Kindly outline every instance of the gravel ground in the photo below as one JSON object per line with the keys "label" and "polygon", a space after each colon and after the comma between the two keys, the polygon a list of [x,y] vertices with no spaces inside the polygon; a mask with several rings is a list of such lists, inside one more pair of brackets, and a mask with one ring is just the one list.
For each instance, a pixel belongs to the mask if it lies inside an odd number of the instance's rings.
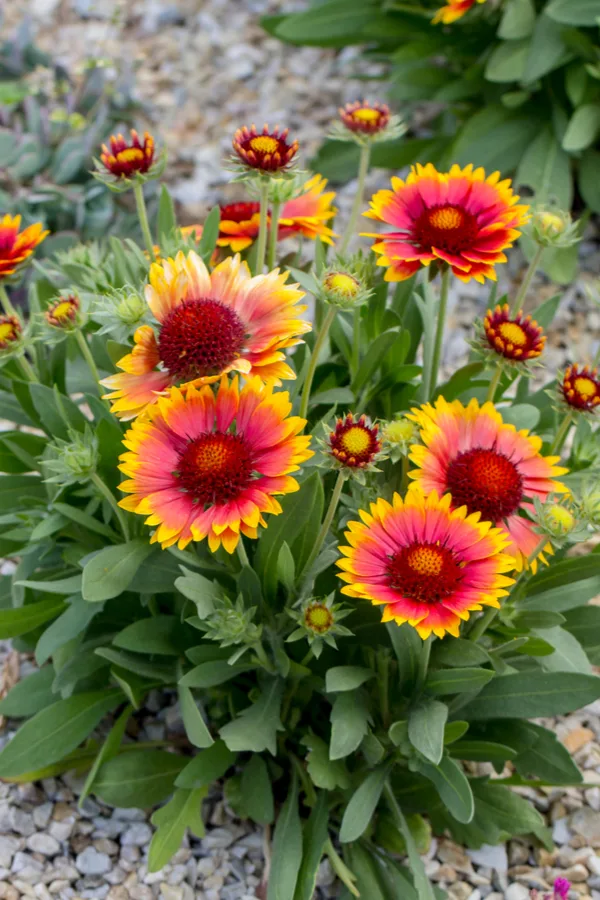
{"label": "gravel ground", "polygon": [[[170,180],[186,221],[198,220],[215,201],[240,197],[223,165],[234,129],[243,122],[281,122],[297,133],[307,156],[316,148],[339,103],[361,96],[365,85],[348,77],[357,68],[353,48],[339,54],[311,48],[288,48],[266,37],[258,24],[259,15],[293,8],[298,3],[263,0],[46,0],[23,0],[4,9],[6,32],[25,14],[32,19],[42,46],[73,66],[85,55],[116,57],[134,63],[140,98],[151,105],[152,125],[170,149]],[[109,809],[90,799],[77,807],[78,779],[67,776],[31,785],[0,784],[0,898],[107,898],[111,900],[246,900],[258,896],[263,867],[263,835],[236,819],[217,794],[206,803],[207,836],[187,841],[169,866],[149,876],[145,862],[152,830],[145,811]],[[600,702],[551,724],[575,756],[589,789],[554,789],[530,795],[532,800],[552,825],[556,846],[552,854],[521,841],[468,853],[447,840],[433,841],[426,859],[428,874],[456,900],[527,900],[531,888],[547,890],[559,873],[572,881],[572,898],[600,900],[600,778]],[[596,354],[600,333],[600,312],[587,295],[600,270],[598,248],[591,240],[582,246],[583,274],[564,292],[544,359],[553,372],[575,356],[586,361]],[[485,313],[485,294],[478,285],[455,284],[450,300],[450,336],[444,347],[446,369],[451,370],[465,361],[474,318]],[[159,739],[182,728],[176,706],[161,706],[159,696],[153,696],[139,725],[147,739]],[[6,645],[0,645],[0,694],[32,667]],[[331,868],[324,863],[319,878],[319,898],[335,897]],[[520,276],[523,261],[515,253],[502,276],[501,290]],[[540,277],[534,284],[529,303],[533,307],[556,291]],[[340,194],[337,201],[343,218],[355,187],[351,182]],[[16,723],[0,723],[0,746],[9,738]],[[387,182],[384,172],[370,175],[370,190]]]}

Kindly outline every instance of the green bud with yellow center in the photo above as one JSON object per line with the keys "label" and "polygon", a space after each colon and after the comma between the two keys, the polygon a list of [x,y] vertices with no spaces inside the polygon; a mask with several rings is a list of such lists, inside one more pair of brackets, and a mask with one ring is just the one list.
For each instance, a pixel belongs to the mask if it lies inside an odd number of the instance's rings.
{"label": "green bud with yellow center", "polygon": [[567,247],[576,243],[581,239],[578,224],[573,222],[569,213],[556,207],[540,207],[533,214],[529,227],[530,234],[537,244],[543,247]]}
{"label": "green bud with yellow center", "polygon": [[319,293],[324,302],[342,309],[352,309],[362,305],[368,300],[372,292],[355,271],[341,267],[327,269],[322,273],[319,285]]}

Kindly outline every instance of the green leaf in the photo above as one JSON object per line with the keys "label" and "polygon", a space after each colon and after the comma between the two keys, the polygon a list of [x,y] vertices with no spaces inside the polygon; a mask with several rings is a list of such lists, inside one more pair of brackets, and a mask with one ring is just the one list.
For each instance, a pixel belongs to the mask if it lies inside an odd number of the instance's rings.
{"label": "green leaf", "polygon": [[402,691],[410,690],[414,683],[417,674],[422,646],[422,641],[414,628],[407,623],[399,626],[394,623],[387,623],[386,627],[396,658],[398,669],[398,689]]}
{"label": "green leaf", "polygon": [[120,541],[120,537],[110,527],[99,521],[94,517],[81,510],[66,503],[58,502],[53,502],[53,508],[62,515],[87,529],[91,530],[108,538],[113,541]]}
{"label": "green leaf", "polygon": [[209,262],[215,249],[220,227],[220,210],[219,206],[215,206],[209,212],[204,222],[202,234],[198,247],[198,254],[201,256],[205,263]]}
{"label": "green leaf", "polygon": [[456,638],[451,641],[441,641],[435,642],[432,655],[436,665],[461,668],[482,665],[490,662],[490,654],[483,648],[474,642],[460,638]]}
{"label": "green leaf", "polygon": [[418,770],[433,783],[441,799],[452,816],[460,822],[467,823],[472,820],[474,813],[474,799],[469,782],[459,765],[449,757],[444,757],[440,764],[435,766],[428,762],[421,760],[417,761]]}
{"label": "green leaf", "polygon": [[302,738],[302,743],[310,749],[306,759],[308,773],[314,785],[327,791],[331,791],[338,787],[344,790],[349,787],[350,781],[348,773],[343,762],[329,760],[329,749],[325,741],[310,732]]}
{"label": "green leaf", "polygon": [[64,139],[55,152],[50,169],[51,177],[57,185],[65,185],[76,180],[79,173],[85,168],[88,157],[88,150],[84,137],[70,136]]}
{"label": "green leaf", "polygon": [[173,663],[158,663],[145,656],[124,651],[115,650],[109,647],[100,647],[94,652],[116,666],[153,681],[159,681],[171,683],[176,681],[176,671]]}
{"label": "green leaf", "polygon": [[105,548],[91,558],[85,565],[83,571],[82,593],[85,600],[91,602],[101,602],[118,596],[126,590],[134,578],[139,568],[152,551],[152,547],[146,540],[136,539],[123,544]]}
{"label": "green leaf", "polygon": [[[531,37],[528,57],[522,77],[522,83],[529,86],[538,79],[561,66],[571,58],[571,54],[567,49],[563,39],[563,28],[542,12],[538,17]],[[536,121],[533,116],[531,120]]]}
{"label": "green leaf", "polygon": [[496,45],[489,58],[485,70],[485,78],[489,81],[495,83],[510,83],[520,79],[525,67],[529,49],[529,41],[525,39],[502,42]]}
{"label": "green leaf", "polygon": [[0,753],[0,777],[8,778],[41,768],[57,761],[72,751],[93,731],[104,715],[116,707],[122,699],[122,694],[117,688],[91,693],[83,693],[56,702],[42,710],[24,724]]}
{"label": "green leaf", "polygon": [[38,471],[39,465],[35,459],[42,454],[46,444],[46,438],[24,432],[16,431],[12,432],[5,432],[0,435],[0,472],[15,474]]}
{"label": "green leaf", "polygon": [[240,663],[231,665],[225,660],[214,660],[199,665],[192,669],[180,680],[179,684],[185,687],[208,688],[217,686],[231,680],[240,674],[253,670],[255,666],[251,664]]}
{"label": "green leaf", "polygon": [[241,778],[241,796],[244,809],[248,816],[255,822],[262,825],[271,824],[274,820],[274,800],[270,777],[266,763],[259,755],[253,754],[245,766]]}
{"label": "green leaf", "polygon": [[[539,134],[531,143],[525,152],[515,175],[516,186],[526,186],[534,192],[538,203],[556,200],[561,207],[567,209],[571,207],[573,191],[569,156],[557,140],[553,130],[549,127],[541,130]],[[539,322],[538,311],[536,309],[535,318]]]}
{"label": "green leaf", "polygon": [[222,597],[222,589],[214,582],[205,577],[200,574],[187,569],[183,566],[181,566],[184,575],[177,578],[174,583],[176,589],[193,602],[197,606],[198,615],[202,620],[214,611],[214,603]]}
{"label": "green leaf", "polygon": [[572,153],[582,151],[593,145],[600,130],[600,103],[587,103],[577,108],[572,115],[563,138],[562,145],[566,151]]}
{"label": "green leaf", "polygon": [[457,720],[446,724],[444,731],[444,744],[449,745],[460,739],[469,729],[469,723],[464,721]]}
{"label": "green leaf", "polygon": [[89,772],[79,798],[78,805],[81,806],[86,797],[90,794],[100,767],[106,762],[113,758],[118,754],[127,725],[132,712],[132,705],[127,705],[112,727],[95,759]]}
{"label": "green leaf", "polygon": [[554,649],[554,653],[544,656],[541,661],[542,668],[550,672],[569,672],[592,673],[592,667],[584,650],[576,638],[568,631],[558,626],[547,628],[539,628],[535,630],[539,638],[548,642]]}
{"label": "green leaf", "polygon": [[4,698],[0,700],[0,715],[12,718],[28,718],[56,701],[56,695],[52,689],[55,673],[52,666],[46,666],[16,683]]}
{"label": "green leaf", "polygon": [[50,597],[44,600],[14,609],[0,609],[0,639],[14,638],[32,631],[58,615],[65,609],[65,602],[60,599]]}
{"label": "green leaf", "polygon": [[395,800],[394,799],[393,804],[394,816],[405,842],[409,861],[413,876],[415,886],[419,900],[436,900],[434,892],[425,871],[424,864],[405,816]]}
{"label": "green leaf", "polygon": [[597,0],[553,0],[545,7],[545,14],[549,16],[556,21],[563,24],[579,26],[592,26],[596,25],[600,14]]}
{"label": "green leaf", "polygon": [[17,582],[18,585],[27,588],[40,591],[44,593],[64,595],[64,596],[80,592],[82,584],[82,579],[81,575],[74,575],[74,576],[57,580],[37,581],[26,580]]}
{"label": "green leaf", "polygon": [[40,384],[29,384],[29,390],[33,404],[47,433],[50,437],[68,440],[69,436],[68,430],[69,426],[81,432],[86,428],[87,420],[78,407],[71,399],[58,391]]}
{"label": "green leaf", "polygon": [[153,617],[142,619],[132,623],[116,635],[112,642],[114,646],[127,650],[151,654],[170,656],[179,656],[191,642],[192,630],[182,624],[178,616],[158,615]]}
{"label": "green leaf", "polygon": [[313,900],[319,867],[328,835],[328,800],[326,792],[320,791],[316,803],[304,827],[303,840],[303,855],[293,900]]}
{"label": "green leaf", "polygon": [[467,740],[465,741],[458,741],[450,746],[448,752],[454,758],[462,760],[488,762],[503,762],[514,759],[517,755],[516,750],[509,746],[489,741]]}
{"label": "green leaf", "polygon": [[342,843],[346,843],[357,840],[365,831],[369,825],[379,802],[391,765],[387,763],[370,772],[354,793],[344,812],[340,829],[339,838]]}
{"label": "green leaf", "polygon": [[562,560],[534,576],[528,583],[525,590],[525,598],[519,604],[519,608],[550,610],[557,612],[563,612],[572,608],[583,605],[600,592],[600,554],[589,554],[588,556]]}
{"label": "green leaf", "polygon": [[593,149],[588,149],[582,156],[580,160],[578,178],[579,189],[586,204],[596,213],[600,212],[600,185],[597,174],[600,169],[600,152]]}
{"label": "green leaf", "polygon": [[190,689],[184,686],[178,685],[178,692],[179,702],[186,734],[191,744],[199,748],[206,748],[212,745],[214,741],[207,726]]}
{"label": "green leaf", "polygon": [[504,40],[518,40],[529,36],[532,32],[535,24],[536,16],[536,12],[533,0],[507,0],[503,8],[503,13],[498,32],[498,37]]}
{"label": "green leaf", "polygon": [[583,780],[581,773],[571,757],[570,753],[558,740],[554,733],[534,723],[526,723],[528,729],[534,732],[536,739],[533,745],[518,755],[514,761],[515,770],[525,778],[535,776],[556,785],[565,784],[577,784]]}
{"label": "green leaf", "polygon": [[448,715],[448,707],[441,702],[425,698],[420,701],[418,705],[410,711],[408,721],[408,734],[411,744],[427,759],[435,765],[439,764],[442,758],[444,742],[444,731]]}
{"label": "green leaf", "polygon": [[485,106],[467,120],[458,133],[452,149],[452,159],[461,165],[474,163],[492,171],[497,169],[504,173],[511,172],[519,163],[525,151],[540,130],[537,121],[532,117],[522,113],[508,111],[499,104]]}
{"label": "green leaf", "polygon": [[209,747],[199,753],[185,766],[176,779],[175,786],[190,789],[205,787],[219,780],[235,762],[237,756],[227,748],[223,741],[218,740]]}
{"label": "green leaf", "polygon": [[76,596],[64,611],[44,632],[38,641],[35,651],[36,663],[41,666],[45,661],[51,657],[56,650],[71,640],[83,634],[95,615],[101,611],[101,606],[91,606],[83,601],[80,596]]}
{"label": "green leaf", "polygon": [[266,681],[259,699],[253,704],[242,711],[237,718],[227,724],[220,729],[221,737],[229,749],[235,752],[242,751],[252,751],[259,753],[267,750],[274,756],[276,752],[276,740],[277,732],[284,730],[280,717],[280,711],[283,689],[283,685],[280,679],[273,678]]}
{"label": "green leaf", "polygon": [[166,185],[162,183],[160,193],[157,220],[157,231],[159,239],[159,243],[161,243],[170,237],[177,227],[177,223],[174,204],[169,191]]}
{"label": "green leaf", "polygon": [[134,807],[145,808],[159,803],[166,799],[173,790],[175,778],[184,766],[186,761],[184,757],[161,750],[145,750],[141,749],[119,755],[101,766],[94,787],[94,793],[107,804],[124,808]]}
{"label": "green leaf", "polygon": [[516,614],[512,620],[512,624],[519,630],[527,630],[535,628],[551,628],[558,625],[562,625],[565,621],[565,617],[559,613],[541,610],[525,610]]}
{"label": "green leaf", "polygon": [[477,816],[486,816],[494,825],[498,832],[494,843],[498,843],[501,838],[501,834],[525,834],[532,833],[543,842],[547,842],[547,831],[544,820],[534,807],[530,800],[520,796],[508,788],[489,781],[475,779],[472,783],[472,789],[476,800]]}
{"label": "green leaf", "polygon": [[357,395],[384,361],[386,355],[398,338],[399,332],[399,328],[393,328],[378,335],[369,347],[369,352],[363,359],[360,365],[357,373],[351,385],[352,391]]}
{"label": "green leaf", "polygon": [[330,760],[336,760],[344,758],[357,749],[366,733],[371,720],[364,695],[360,692],[356,694],[345,692],[336,697],[331,714],[331,740],[329,754]]}
{"label": "green leaf", "polygon": [[341,692],[354,690],[360,686],[375,675],[372,670],[358,666],[338,666],[328,670],[326,674],[326,692]]}
{"label": "green leaf", "polygon": [[306,11],[286,16],[275,29],[275,35],[281,40],[296,44],[304,44],[320,46],[345,46],[357,39],[363,41],[363,29],[373,21],[373,0],[368,0],[358,5],[350,5],[344,0],[327,0],[317,7],[312,7]]}
{"label": "green leaf", "polygon": [[13,512],[22,508],[25,501],[30,499],[40,501],[46,501],[46,487],[39,477],[27,475],[2,475],[0,479],[0,512]]}
{"label": "green leaf", "polygon": [[441,695],[475,691],[479,690],[494,678],[494,670],[471,668],[452,668],[454,669],[431,671],[428,675],[425,686],[427,691],[433,694]]}
{"label": "green leaf", "polygon": [[204,787],[193,790],[177,789],[168,803],[154,813],[151,820],[157,829],[152,838],[148,854],[148,872],[157,872],[165,866],[180,848],[187,828],[197,837],[202,838],[205,833],[204,824],[202,818],[202,802],[207,793],[208,788]]}
{"label": "green leaf", "polygon": [[500,718],[534,718],[559,715],[573,711],[587,705],[600,697],[600,678],[591,675],[568,672],[546,672],[529,671],[497,677],[483,688],[478,696],[461,711],[466,719],[477,720]]}
{"label": "green leaf", "polygon": [[593,660],[596,664],[596,656],[600,650],[600,608],[596,606],[583,606],[566,612],[564,626],[579,642],[585,649],[588,654],[593,656]]}
{"label": "green leaf", "polygon": [[276,823],[273,840],[272,862],[267,891],[267,900],[293,900],[301,864],[303,851],[302,830],[298,807],[298,792],[297,777],[294,770],[291,786]]}

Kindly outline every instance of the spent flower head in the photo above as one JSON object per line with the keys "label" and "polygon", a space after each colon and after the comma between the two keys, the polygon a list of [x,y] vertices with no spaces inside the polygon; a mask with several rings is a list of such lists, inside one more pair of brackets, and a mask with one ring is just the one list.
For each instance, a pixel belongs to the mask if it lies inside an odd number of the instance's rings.
{"label": "spent flower head", "polygon": [[46,482],[64,487],[72,484],[85,483],[93,476],[97,469],[98,459],[98,439],[89,425],[81,432],[69,429],[69,440],[55,438],[47,444],[42,463]]}
{"label": "spent flower head", "polygon": [[339,624],[352,610],[341,604],[334,604],[335,591],[326,597],[305,599],[300,608],[286,611],[298,626],[287,638],[287,642],[293,642],[303,639],[307,640],[315,658],[320,658],[324,643],[337,650],[335,637],[352,636],[352,632],[347,628]]}
{"label": "spent flower head", "polygon": [[527,229],[531,238],[541,247],[565,248],[573,245],[581,241],[581,236],[578,222],[573,222],[570,213],[557,207],[548,206],[535,209]]}
{"label": "spent flower head", "polygon": [[351,141],[363,146],[371,143],[394,140],[401,136],[406,131],[406,127],[399,115],[391,115],[388,104],[363,100],[349,103],[339,109],[339,118],[332,123],[328,136],[334,140]]}

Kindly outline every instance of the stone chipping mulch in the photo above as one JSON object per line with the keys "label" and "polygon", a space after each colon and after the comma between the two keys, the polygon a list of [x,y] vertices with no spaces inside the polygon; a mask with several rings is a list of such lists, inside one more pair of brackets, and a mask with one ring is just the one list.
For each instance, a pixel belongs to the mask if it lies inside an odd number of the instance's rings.
{"label": "stone chipping mulch", "polygon": [[[89,55],[123,58],[135,65],[139,98],[148,104],[151,124],[170,149],[169,181],[187,222],[201,218],[215,201],[240,197],[224,166],[233,130],[244,121],[281,122],[299,134],[307,156],[317,147],[340,102],[363,96],[364,82],[349,79],[357,67],[355,48],[342,51],[286,47],[264,35],[258,16],[303,5],[291,0],[22,0],[5,4],[3,30],[7,33],[27,14],[37,32],[39,43],[72,67]],[[95,898],[113,900],[246,900],[261,896],[264,835],[247,823],[238,821],[217,792],[205,802],[206,838],[188,838],[172,862],[160,872],[148,875],[146,861],[152,831],[148,811],[110,809],[89,797],[79,809],[76,799],[83,780],[67,775],[32,785],[0,784],[0,900]],[[447,890],[451,900],[527,900],[530,889],[548,890],[559,874],[572,881],[572,899],[600,900],[600,700],[583,710],[548,723],[574,754],[590,788],[531,791],[531,799],[552,825],[555,848],[552,853],[520,841],[468,853],[447,839],[433,840],[425,861],[431,879]],[[600,272],[598,247],[591,238],[581,245],[582,273],[563,294],[546,352],[547,366],[555,372],[574,356],[588,361],[597,354],[600,332],[600,310],[588,295]],[[474,318],[484,316],[486,292],[477,285],[454,284],[450,302],[450,334],[444,348],[446,370],[451,371],[465,362]],[[182,730],[177,705],[164,706],[154,693],[138,722],[143,739],[158,740]],[[0,694],[32,669],[32,662],[0,644]],[[320,900],[337,896],[330,865],[325,861],[320,869],[317,896]],[[522,273],[523,260],[515,253],[501,276],[501,292]],[[538,277],[530,296],[531,308],[554,293],[556,289]],[[352,182],[337,195],[342,221],[356,187]],[[9,739],[18,723],[0,723],[0,747]],[[368,189],[375,189],[388,182],[385,172],[371,174]],[[362,64],[361,72],[376,73],[374,63]],[[12,564],[5,561],[1,570],[8,575]]]}

